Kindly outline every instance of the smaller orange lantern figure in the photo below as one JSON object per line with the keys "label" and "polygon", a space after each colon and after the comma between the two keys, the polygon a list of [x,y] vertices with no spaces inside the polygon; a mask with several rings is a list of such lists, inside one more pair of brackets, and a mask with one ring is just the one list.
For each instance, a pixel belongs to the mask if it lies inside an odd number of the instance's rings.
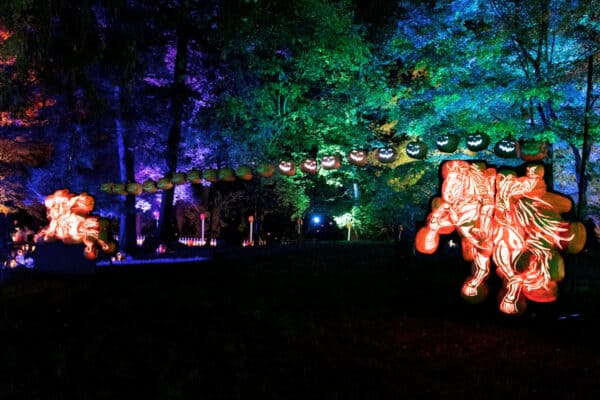
{"label": "smaller orange lantern figure", "polygon": [[46,197],[45,202],[47,210],[47,217],[50,222],[49,226],[45,228],[36,235],[36,238],[41,238],[46,241],[54,239],[59,239],[66,243],[82,243],[85,245],[84,252],[84,256],[89,259],[94,259],[98,256],[97,244],[104,252],[110,252],[114,250],[114,244],[109,243],[101,239],[101,226],[99,218],[94,216],[89,215],[93,209],[95,202],[93,197],[86,193],[82,193],[78,195],[72,193],[67,189],[62,189]]}

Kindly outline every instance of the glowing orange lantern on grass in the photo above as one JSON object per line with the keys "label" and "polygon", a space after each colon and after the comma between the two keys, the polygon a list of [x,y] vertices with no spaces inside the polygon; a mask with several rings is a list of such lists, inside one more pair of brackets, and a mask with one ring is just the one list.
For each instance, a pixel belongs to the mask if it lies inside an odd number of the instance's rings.
{"label": "glowing orange lantern on grass", "polygon": [[549,302],[557,299],[557,283],[564,278],[564,261],[558,250],[577,252],[582,250],[586,237],[585,229],[580,222],[569,222],[562,220],[560,214],[570,210],[570,201],[564,196],[546,191],[543,166],[538,164],[528,165],[524,176],[518,176],[512,171],[497,171],[481,164],[458,160],[445,162],[442,167],[442,196],[434,199],[426,226],[418,231],[415,244],[418,251],[427,254],[435,252],[439,244],[439,235],[448,232],[453,228],[461,235],[463,257],[472,263],[472,275],[464,282],[461,293],[464,298],[470,301],[481,301],[487,294],[488,289],[485,282],[489,275],[491,261],[495,264],[498,275],[503,279],[504,287],[499,306],[500,310],[507,314],[519,314],[524,312],[527,299],[538,302]]}

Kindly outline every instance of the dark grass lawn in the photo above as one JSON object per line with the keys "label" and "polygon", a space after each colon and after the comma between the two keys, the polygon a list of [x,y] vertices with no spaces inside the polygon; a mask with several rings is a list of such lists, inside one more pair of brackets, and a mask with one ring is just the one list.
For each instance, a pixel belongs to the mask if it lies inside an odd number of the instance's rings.
{"label": "dark grass lawn", "polygon": [[561,399],[597,399],[600,394],[600,330],[595,322],[600,321],[600,262],[590,253],[567,259],[567,279],[562,283],[560,300],[551,304],[531,304],[523,317],[505,317],[496,309],[497,278],[490,279],[490,300],[475,306],[460,299],[459,289],[470,268],[455,255],[404,257],[393,245],[377,243],[308,243],[301,246],[265,247],[217,253],[214,261],[195,264],[105,268],[90,276],[65,278],[35,275],[0,287],[0,399],[236,399],[240,398],[279,399],[409,399],[432,398],[509,399],[528,398]]}

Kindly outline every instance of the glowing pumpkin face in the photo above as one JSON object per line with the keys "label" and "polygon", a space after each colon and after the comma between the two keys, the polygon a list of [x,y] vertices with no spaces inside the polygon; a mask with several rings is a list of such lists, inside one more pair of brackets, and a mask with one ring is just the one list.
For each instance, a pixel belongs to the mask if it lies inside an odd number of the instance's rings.
{"label": "glowing pumpkin face", "polygon": [[502,139],[497,142],[494,148],[494,153],[498,156],[502,158],[517,158],[519,150],[519,146],[518,141],[508,137]]}
{"label": "glowing pumpkin face", "polygon": [[409,157],[417,159],[424,159],[427,154],[428,149],[427,145],[423,142],[419,141],[414,141],[416,142],[409,142],[406,148],[406,153]]}
{"label": "glowing pumpkin face", "polygon": [[100,191],[105,193],[109,193],[109,194],[113,192],[113,183],[102,183],[100,187]]}
{"label": "glowing pumpkin face", "polygon": [[278,169],[281,174],[288,176],[292,176],[296,174],[296,167],[295,162],[291,161],[281,161],[278,165]]}
{"label": "glowing pumpkin face", "polygon": [[397,155],[396,150],[390,147],[384,147],[386,148],[381,148],[377,149],[377,159],[382,163],[390,163],[396,160]]}
{"label": "glowing pumpkin face", "polygon": [[362,166],[366,165],[368,156],[366,151],[362,150],[358,150],[354,149],[356,150],[351,150],[347,155],[347,159],[350,164],[358,166]]}
{"label": "glowing pumpkin face", "polygon": [[301,162],[300,167],[301,171],[305,173],[311,174],[315,174],[317,171],[317,164],[316,160],[312,159],[306,159]]}
{"label": "glowing pumpkin face", "polygon": [[447,153],[452,153],[456,151],[458,146],[459,140],[458,136],[455,134],[443,134],[438,137],[436,141],[436,145],[439,151]]}
{"label": "glowing pumpkin face", "polygon": [[468,149],[475,152],[483,150],[487,148],[490,142],[490,138],[486,133],[482,132],[476,132],[467,136],[466,144]]}
{"label": "glowing pumpkin face", "polygon": [[334,155],[324,155],[321,161],[321,165],[324,169],[329,170],[336,169],[340,168],[340,159],[338,156]]}

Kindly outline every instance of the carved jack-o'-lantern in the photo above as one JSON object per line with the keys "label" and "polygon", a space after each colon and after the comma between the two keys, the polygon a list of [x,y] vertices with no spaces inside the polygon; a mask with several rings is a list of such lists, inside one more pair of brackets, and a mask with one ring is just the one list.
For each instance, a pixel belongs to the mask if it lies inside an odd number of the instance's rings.
{"label": "carved jack-o'-lantern", "polygon": [[219,180],[226,182],[231,182],[235,181],[235,173],[233,169],[228,167],[226,167],[218,170],[218,176]]}
{"label": "carved jack-o'-lantern", "polygon": [[128,194],[137,195],[141,194],[143,190],[143,189],[142,185],[136,182],[131,182],[126,185],[126,190]]}
{"label": "carved jack-o'-lantern", "polygon": [[236,176],[240,179],[246,181],[252,180],[253,176],[252,171],[250,167],[246,165],[242,165],[237,168],[236,172]]}
{"label": "carved jack-o'-lantern", "polygon": [[271,164],[267,163],[262,163],[257,166],[257,172],[260,176],[267,177],[271,177],[273,176],[275,171],[275,167]]}
{"label": "carved jack-o'-lantern", "polygon": [[475,133],[467,135],[466,144],[467,148],[472,151],[476,152],[481,151],[487,148],[490,143],[490,138],[486,133],[477,131]]}
{"label": "carved jack-o'-lantern", "polygon": [[520,148],[520,155],[522,160],[527,161],[536,161],[543,160],[547,154],[548,151],[546,143],[541,141],[524,141]]}
{"label": "carved jack-o'-lantern", "polygon": [[390,163],[396,160],[397,156],[396,150],[394,148],[390,147],[383,147],[385,148],[380,148],[376,150],[377,156],[378,161],[382,163]]}
{"label": "carved jack-o'-lantern", "polygon": [[426,157],[428,150],[428,146],[423,142],[419,141],[415,141],[407,144],[406,151],[406,153],[409,157],[417,159],[422,159]]}
{"label": "carved jack-o'-lantern", "polygon": [[278,171],[282,174],[288,176],[294,176],[296,173],[296,165],[294,161],[281,161],[278,165]]}
{"label": "carved jack-o'-lantern", "polygon": [[218,173],[216,169],[206,169],[202,171],[202,176],[205,180],[213,183],[218,181],[219,180]]}
{"label": "carved jack-o'-lantern", "polygon": [[306,159],[301,162],[300,166],[300,170],[305,173],[311,174],[315,174],[317,171],[317,164],[316,160],[312,159]]}
{"label": "carved jack-o'-lantern", "polygon": [[197,184],[201,183],[202,177],[202,175],[200,171],[198,170],[190,170],[187,175],[187,179],[190,183]]}
{"label": "carved jack-o'-lantern", "polygon": [[340,163],[340,158],[336,155],[326,155],[322,157],[321,161],[321,165],[323,169],[328,170],[336,169],[340,168],[341,162]]}
{"label": "carved jack-o'-lantern", "polygon": [[144,181],[142,185],[143,190],[148,193],[154,193],[158,190],[156,184],[156,182],[151,179],[148,179]]}
{"label": "carved jack-o'-lantern", "polygon": [[459,137],[455,134],[441,134],[436,140],[436,146],[439,151],[447,153],[452,153],[456,151],[459,143]]}
{"label": "carved jack-o'-lantern", "polygon": [[347,155],[347,159],[350,164],[358,166],[365,166],[367,163],[368,159],[368,155],[366,151],[362,150],[352,149],[354,150],[349,151]]}
{"label": "carved jack-o'-lantern", "polygon": [[509,137],[507,137],[502,139],[497,142],[494,148],[494,153],[498,156],[502,158],[517,158],[519,151],[519,145],[518,141]]}
{"label": "carved jack-o'-lantern", "polygon": [[157,182],[157,187],[162,190],[167,190],[172,189],[174,185],[173,184],[171,180],[169,178],[163,177],[164,178],[160,178]]}

